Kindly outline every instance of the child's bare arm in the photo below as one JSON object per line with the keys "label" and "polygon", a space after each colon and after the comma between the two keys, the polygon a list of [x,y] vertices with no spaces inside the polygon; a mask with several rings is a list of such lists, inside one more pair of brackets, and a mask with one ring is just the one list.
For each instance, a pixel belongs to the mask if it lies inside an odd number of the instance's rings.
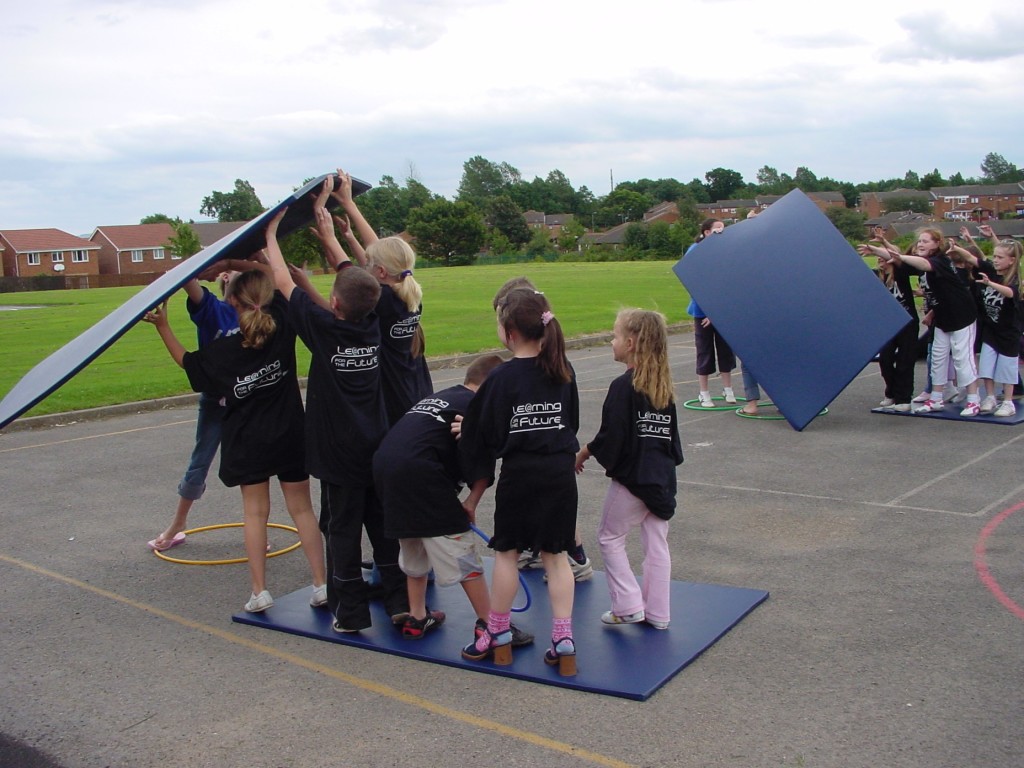
{"label": "child's bare arm", "polygon": [[277,229],[287,210],[285,207],[270,220],[266,228],[266,251],[273,278],[277,289],[288,299],[295,288],[295,284],[284,258],[277,240]]}
{"label": "child's bare arm", "polygon": [[333,313],[330,303],[313,285],[304,271],[299,267],[289,264],[288,268],[295,284],[308,294],[311,299],[317,304],[328,311]]}
{"label": "child's bare arm", "polygon": [[167,314],[168,303],[166,299],[161,305],[152,309],[143,316],[143,321],[153,324],[156,328],[159,335],[172,358],[179,367],[183,367],[183,357],[186,351],[184,347],[176,337],[170,327]]}
{"label": "child's bare arm", "polygon": [[488,480],[485,478],[474,482],[470,489],[470,493],[462,503],[463,508],[469,519],[470,523],[476,523],[476,509],[488,485]]}
{"label": "child's bare arm", "polygon": [[367,246],[375,242],[379,239],[373,229],[366,220],[353,199],[351,176],[339,168],[337,172],[338,176],[338,188],[333,194],[355,227],[356,231],[363,244]]}

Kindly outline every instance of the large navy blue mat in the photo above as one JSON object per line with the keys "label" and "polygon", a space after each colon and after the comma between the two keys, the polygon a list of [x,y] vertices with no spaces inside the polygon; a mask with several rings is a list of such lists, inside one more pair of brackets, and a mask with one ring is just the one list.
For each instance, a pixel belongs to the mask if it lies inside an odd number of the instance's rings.
{"label": "large navy blue mat", "polygon": [[793,190],[756,217],[728,226],[723,233],[708,237],[675,265],[674,272],[794,428],[802,431],[852,380],[884,345],[907,323],[907,314],[823,213],[800,190]]}
{"label": "large navy blue mat", "polygon": [[[246,259],[266,245],[264,231],[269,220],[284,208],[288,210],[278,229],[279,237],[285,236],[313,222],[313,202],[322,182],[330,175],[323,175],[311,181],[288,197],[225,237],[185,260],[150,284],[103,319],[36,365],[0,400],[0,429],[51,394],[86,366],[139,321],[146,312],[163,301],[210,265],[224,259]],[[369,184],[353,178],[353,195],[369,190]],[[335,208],[338,204],[332,198],[327,205]]]}
{"label": "large navy blue mat", "polygon": [[1014,416],[1008,417],[996,417],[991,414],[980,414],[974,417],[964,417],[959,415],[964,403],[956,404],[946,403],[941,411],[918,414],[912,412],[906,413],[893,411],[882,408],[872,408],[872,413],[887,415],[894,415],[908,417],[933,419],[1013,426],[1024,423],[1024,404],[1019,400],[1015,400],[1016,412]]}
{"label": "large navy blue mat", "polygon": [[[541,571],[524,572],[533,600],[528,612],[512,614],[513,623],[537,636],[534,645],[514,649],[513,665],[501,667],[487,662],[464,661],[459,650],[471,640],[475,617],[461,587],[438,588],[430,585],[427,604],[448,614],[444,624],[420,641],[404,640],[378,602],[372,603],[373,628],[356,634],[339,634],[332,631],[329,611],[309,607],[309,587],[276,599],[273,607],[262,614],[236,613],[232,618],[236,622],[448,666],[636,700],[645,700],[722,636],[769,596],[767,591],[676,581],[672,582],[671,628],[659,631],[645,624],[610,626],[600,623],[600,616],[610,605],[604,573],[596,571],[592,580],[577,584],[573,625],[578,654],[578,675],[561,678],[556,669],[543,663],[542,655],[549,642],[551,617],[546,586]],[[524,605],[522,588],[515,605]],[[485,559],[489,571],[494,561]]]}

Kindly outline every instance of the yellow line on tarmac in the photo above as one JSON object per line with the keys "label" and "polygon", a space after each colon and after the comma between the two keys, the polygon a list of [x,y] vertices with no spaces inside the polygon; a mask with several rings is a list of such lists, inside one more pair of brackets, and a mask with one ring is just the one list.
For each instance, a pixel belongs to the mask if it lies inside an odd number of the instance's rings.
{"label": "yellow line on tarmac", "polygon": [[19,559],[0,554],[0,560],[32,572],[159,617],[183,626],[221,639],[227,642],[261,653],[349,684],[353,686],[447,718],[601,766],[612,768],[636,768],[631,764],[527,731],[446,707],[437,703],[367,679],[348,674],[290,653],[285,652],[216,627],[204,624],[32,564]]}

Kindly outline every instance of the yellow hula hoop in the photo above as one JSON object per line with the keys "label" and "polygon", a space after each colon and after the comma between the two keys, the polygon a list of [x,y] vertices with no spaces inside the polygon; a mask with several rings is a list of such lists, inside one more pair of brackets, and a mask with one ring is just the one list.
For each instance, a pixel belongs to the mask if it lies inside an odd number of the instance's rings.
{"label": "yellow hula hoop", "polygon": [[[168,562],[186,565],[222,565],[244,563],[248,562],[248,557],[216,560],[195,560],[173,557],[156,550],[152,552],[159,558]],[[233,523],[210,525],[189,529],[183,532],[187,535],[214,530],[243,527],[244,523],[237,522]],[[275,557],[293,551],[301,546],[301,541],[298,541],[288,547],[267,553],[266,558]],[[297,534],[297,529],[290,525],[268,522],[266,527],[290,531]]]}

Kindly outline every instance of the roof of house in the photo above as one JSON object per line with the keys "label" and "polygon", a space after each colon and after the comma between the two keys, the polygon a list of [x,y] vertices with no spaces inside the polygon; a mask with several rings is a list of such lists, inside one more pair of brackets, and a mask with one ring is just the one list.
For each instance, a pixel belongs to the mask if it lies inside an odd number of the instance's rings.
{"label": "roof of house", "polygon": [[893,198],[930,198],[932,194],[928,191],[904,188],[888,191],[879,191],[863,192],[859,193],[861,197],[874,196],[880,201]]}
{"label": "roof of house", "polygon": [[243,220],[238,222],[190,222],[191,227],[199,239],[201,244],[204,248],[210,246],[247,223]]}
{"label": "roof of house", "polygon": [[1018,195],[1024,193],[1024,182],[985,185],[967,185],[943,187],[935,187],[928,191],[933,197],[949,197],[987,195]]}
{"label": "roof of house", "polygon": [[94,241],[98,234],[102,234],[118,251],[150,249],[167,247],[169,241],[175,234],[173,227],[165,222],[149,224],[101,226],[96,229],[90,239]]}
{"label": "roof of house", "polygon": [[12,247],[17,253],[71,250],[96,249],[96,245],[88,240],[54,228],[42,229],[0,230],[0,234]]}

